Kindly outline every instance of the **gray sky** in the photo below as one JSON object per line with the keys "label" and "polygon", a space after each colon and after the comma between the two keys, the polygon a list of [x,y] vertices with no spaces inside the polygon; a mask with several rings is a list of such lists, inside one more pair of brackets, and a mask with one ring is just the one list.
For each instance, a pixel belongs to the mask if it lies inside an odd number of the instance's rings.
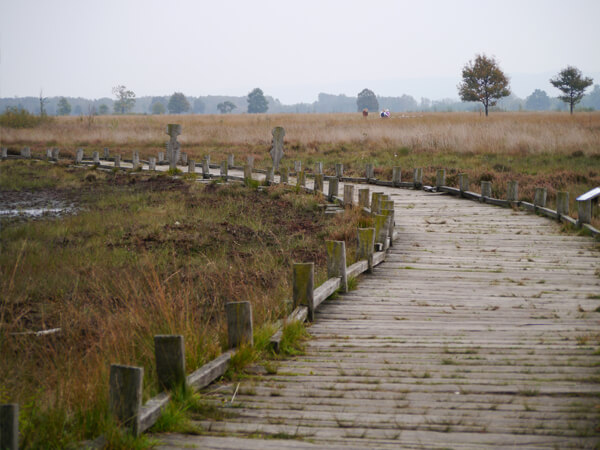
{"label": "gray sky", "polygon": [[557,94],[547,80],[570,63],[600,83],[600,1],[596,0],[490,0],[418,0],[401,1],[307,0],[295,1],[107,0],[0,0],[0,97],[37,96],[42,88],[45,96],[112,97],[111,87],[122,83],[139,95],[167,95],[179,90],[187,95],[245,95],[256,86],[284,103],[315,101],[319,92],[354,95],[366,86],[380,95],[439,98],[456,97],[462,66],[480,52],[497,58],[503,70],[511,76],[513,92],[524,98],[535,88],[545,89],[551,96]]}

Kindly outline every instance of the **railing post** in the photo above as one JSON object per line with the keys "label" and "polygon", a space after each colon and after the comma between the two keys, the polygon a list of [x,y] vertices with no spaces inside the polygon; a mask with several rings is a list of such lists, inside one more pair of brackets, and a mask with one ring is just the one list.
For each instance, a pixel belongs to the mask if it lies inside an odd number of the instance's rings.
{"label": "railing post", "polygon": [[305,173],[302,169],[300,172],[296,174],[296,185],[299,187],[305,187],[306,182]]}
{"label": "railing post", "polygon": [[280,169],[280,183],[288,183],[289,181],[289,171],[287,167],[283,167],[281,168]]}
{"label": "railing post", "polygon": [[100,165],[99,151],[94,151],[92,155],[93,160],[93,164],[96,165]]}
{"label": "railing post", "polygon": [[182,335],[156,335],[154,338],[156,367],[159,385],[164,389],[171,390],[178,386],[184,386],[186,381],[185,358],[185,354],[184,339]]}
{"label": "railing post", "polygon": [[110,159],[109,158],[109,153],[110,155],[109,149],[110,148],[107,147],[103,148],[103,158],[106,160]]}
{"label": "railing post", "polygon": [[345,241],[326,241],[327,257],[327,274],[328,278],[336,277],[340,277],[341,281],[340,290],[343,292],[348,292],[347,276],[346,271],[346,256]]}
{"label": "railing post", "polygon": [[481,195],[483,202],[487,198],[491,198],[492,194],[492,186],[491,181],[481,181]]}
{"label": "railing post", "polygon": [[315,174],[322,174],[323,172],[323,164],[322,162],[318,162],[316,163],[315,164]]}
{"label": "railing post", "polygon": [[228,167],[233,167],[234,165],[234,154],[229,154],[227,157],[227,163]]}
{"label": "railing post", "polygon": [[46,160],[51,160],[52,154],[52,150],[51,148],[47,148],[46,151]]}
{"label": "railing post", "polygon": [[308,309],[308,317],[310,321],[314,321],[314,263],[293,263],[293,302],[294,308],[300,305],[305,305]]}
{"label": "railing post", "polygon": [[370,192],[369,188],[363,188],[358,190],[359,204],[360,207],[364,208],[368,208],[370,207],[369,196]]}
{"label": "railing post", "polygon": [[591,222],[592,214],[592,199],[586,200],[577,200],[578,212],[578,218],[577,222],[580,227],[583,223],[588,224]]}
{"label": "railing post", "polygon": [[[60,149],[58,148],[53,148],[52,151],[52,159],[55,161],[59,161],[60,157]],[[30,154],[29,157],[31,156]]]}
{"label": "railing post", "polygon": [[394,246],[393,245],[393,234],[395,223],[395,208],[394,201],[390,200],[385,200],[387,201],[382,202],[382,212],[390,217],[387,223],[388,231],[388,236],[390,240],[390,247]]}
{"label": "railing post", "polygon": [[381,244],[381,249],[384,249],[385,243],[388,233],[388,228],[386,228],[386,224],[387,216],[383,214],[374,214],[375,236],[375,244]]}
{"label": "railing post", "polygon": [[252,155],[248,155],[247,158],[247,165],[251,168],[253,168],[254,164],[254,156]]}
{"label": "railing post", "polygon": [[116,154],[114,158],[114,167],[116,168],[120,168],[121,164],[121,156],[120,154]]}
{"label": "railing post", "polygon": [[358,228],[358,235],[356,256],[357,260],[367,260],[368,264],[368,272],[372,272],[373,268],[373,256],[375,233],[375,228]]}
{"label": "railing post", "polygon": [[23,156],[25,158],[31,158],[31,152],[30,147],[24,147],[21,151],[21,156]]}
{"label": "railing post", "polygon": [[187,153],[183,152],[181,154],[181,159],[182,165],[186,166],[188,161],[188,157]]}
{"label": "railing post", "polygon": [[324,175],[322,174],[316,174],[314,180],[314,190],[315,194],[319,192],[321,193],[323,192],[324,182]]}
{"label": "railing post", "polygon": [[374,168],[373,164],[369,163],[365,165],[365,177],[367,180],[367,182],[370,182],[373,178],[374,180]]}
{"label": "railing post", "polygon": [[301,161],[294,161],[294,171],[296,174],[300,172],[302,169],[302,165]]}
{"label": "railing post", "polygon": [[202,161],[202,171],[203,179],[207,179],[210,178],[210,172],[209,161],[208,157],[205,157]]}
{"label": "railing post", "polygon": [[118,422],[130,430],[134,436],[140,435],[140,414],[142,403],[142,399],[143,377],[144,369],[140,367],[112,364],[110,368],[110,380],[109,384],[110,388],[110,410]]}
{"label": "railing post", "polygon": [[[76,151],[75,162],[75,164],[81,164],[83,160],[83,150],[82,148],[78,148]],[[51,158],[51,149],[50,152],[50,157],[48,158]]]}
{"label": "railing post", "polygon": [[252,168],[251,166],[247,164],[248,165],[244,165],[244,181],[247,185],[252,179]]}
{"label": "railing post", "polygon": [[569,214],[569,193],[565,191],[558,191],[557,194],[557,201],[556,199],[557,207],[557,213],[560,215],[558,216],[563,215],[568,216]]}
{"label": "railing post", "polygon": [[371,196],[371,214],[376,214],[380,213],[380,204],[382,193],[380,192],[373,192]]}
{"label": "railing post", "polygon": [[274,182],[274,169],[273,167],[269,167],[267,170],[265,180],[267,185],[272,185]]}
{"label": "railing post", "polygon": [[188,162],[188,173],[195,173],[195,160],[189,159]]}
{"label": "railing post", "polygon": [[422,168],[415,168],[414,170],[413,183],[413,187],[416,189],[420,189],[422,186],[422,182],[423,172]]}
{"label": "railing post", "polygon": [[164,152],[158,152],[157,157],[157,162],[160,163],[164,162]]}
{"label": "railing post", "polygon": [[228,175],[228,162],[226,161],[222,161],[220,167],[220,176],[226,179]]}
{"label": "railing post", "polygon": [[6,159],[8,155],[7,152],[8,151],[7,147],[2,147],[1,150],[1,157],[2,159]]}
{"label": "railing post", "polygon": [[[156,157],[149,157],[149,170],[151,171],[155,171],[156,169]],[[115,157],[115,161],[116,163],[116,159]]]}
{"label": "railing post", "polygon": [[134,151],[132,157],[132,169],[135,170],[137,169],[140,163],[139,158],[139,153],[138,151]]}
{"label": "railing post", "polygon": [[401,167],[399,166],[394,166],[392,169],[392,182],[395,187],[399,187],[401,182]]}
{"label": "railing post", "polygon": [[233,348],[238,347],[243,344],[253,346],[253,330],[252,311],[250,302],[246,301],[241,302],[229,302],[225,304],[227,318],[228,340],[228,344],[229,348]]}
{"label": "railing post", "polygon": [[438,169],[436,175],[436,186],[438,189],[443,186],[445,186],[446,181],[445,180],[445,169]]}
{"label": "railing post", "polygon": [[19,446],[19,408],[18,404],[2,404],[0,407],[0,450],[18,450]]}
{"label": "railing post", "polygon": [[534,201],[534,207],[544,207],[546,206],[547,196],[547,188],[543,188],[539,187],[541,188],[535,188]]}
{"label": "railing post", "polygon": [[335,197],[339,196],[338,195],[339,187],[339,182],[338,178],[334,177],[327,177],[328,183],[328,197],[329,201],[333,201]]}
{"label": "railing post", "polygon": [[469,191],[469,185],[468,174],[464,173],[460,173],[459,176],[459,188],[461,196],[465,192]]}
{"label": "railing post", "polygon": [[335,166],[335,177],[338,178],[338,179],[343,177],[344,172],[344,168],[343,164],[339,163],[336,163]]}
{"label": "railing post", "polygon": [[345,184],[344,187],[344,193],[343,200],[344,206],[352,206],[354,202],[353,203],[354,191],[354,186],[352,185]]}
{"label": "railing post", "polygon": [[507,200],[509,203],[513,203],[518,201],[518,182],[516,181],[509,181],[507,187]]}

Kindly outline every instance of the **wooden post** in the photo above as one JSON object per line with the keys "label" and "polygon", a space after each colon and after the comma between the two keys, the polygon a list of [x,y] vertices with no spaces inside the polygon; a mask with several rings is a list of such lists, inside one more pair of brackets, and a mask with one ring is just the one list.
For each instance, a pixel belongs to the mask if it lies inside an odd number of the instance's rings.
{"label": "wooden post", "polygon": [[299,187],[304,187],[306,183],[305,173],[302,169],[297,175],[296,185]]}
{"label": "wooden post", "polygon": [[0,407],[0,450],[18,450],[19,446],[19,408],[18,404],[2,404]]}
{"label": "wooden post", "polygon": [[109,158],[109,148],[105,147],[104,149],[103,147],[103,155],[105,160],[108,160]]}
{"label": "wooden post", "polygon": [[335,166],[335,177],[339,178],[338,179],[343,177],[344,172],[344,168],[343,164],[339,163],[336,163]]}
{"label": "wooden post", "polygon": [[468,174],[464,173],[460,173],[459,176],[459,189],[462,197],[462,193],[465,192],[469,191],[469,185]]}
{"label": "wooden post", "polygon": [[491,181],[481,181],[481,194],[482,198],[491,198],[492,194],[492,186]]}
{"label": "wooden post", "polygon": [[392,182],[395,187],[401,186],[400,185],[401,181],[401,167],[399,166],[394,166],[392,169]]}
{"label": "wooden post", "polygon": [[142,399],[143,377],[144,369],[140,367],[112,364],[110,368],[110,396],[109,401],[110,411],[118,422],[131,431],[134,436],[140,435],[140,414],[142,403]]}
{"label": "wooden post", "polygon": [[293,263],[293,302],[294,308],[300,305],[304,305],[308,307],[308,317],[310,321],[314,321],[314,263]]}
{"label": "wooden post", "polygon": [[195,173],[195,160],[189,159],[188,162],[188,173]]}
{"label": "wooden post", "polygon": [[577,200],[578,210],[578,218],[577,222],[580,227],[584,223],[588,224],[591,222],[592,214],[592,198],[587,200]]}
{"label": "wooden post", "polygon": [[380,202],[382,194],[381,192],[373,192],[371,196],[371,213],[374,214],[378,214],[380,211]]}
{"label": "wooden post", "polygon": [[250,302],[246,301],[240,302],[229,302],[225,304],[227,317],[228,343],[229,348],[233,348],[238,347],[243,344],[253,346],[253,330],[252,311]]}
{"label": "wooden post", "polygon": [[138,151],[134,151],[132,157],[132,169],[135,170],[137,169],[140,163],[139,158],[139,153]]}
{"label": "wooden post", "polygon": [[353,204],[354,190],[354,186],[352,185],[345,184],[344,187],[344,195],[343,200],[344,206],[352,206]]}
{"label": "wooden post", "polygon": [[164,152],[158,152],[157,157],[157,161],[160,163],[164,162]]}
{"label": "wooden post", "polygon": [[385,245],[385,241],[388,233],[388,229],[386,227],[386,221],[387,217],[383,214],[374,214],[375,236],[375,243]]}
{"label": "wooden post", "polygon": [[94,151],[92,156],[93,160],[93,164],[96,165],[100,165],[99,151]]}
{"label": "wooden post", "polygon": [[302,168],[302,164],[301,161],[294,161],[294,171],[295,173],[299,173],[300,172]]}
{"label": "wooden post", "polygon": [[422,186],[422,179],[423,173],[422,168],[415,168],[414,171],[413,181],[413,185],[415,189],[420,189]]}
{"label": "wooden post", "polygon": [[370,192],[369,188],[363,188],[358,190],[359,202],[359,206],[361,207],[368,208],[370,207],[369,196]]}
{"label": "wooden post", "polygon": [[445,169],[438,169],[436,175],[436,187],[439,188],[443,186],[445,186],[446,181],[445,180]]}
{"label": "wooden post", "polygon": [[30,147],[24,147],[21,152],[21,156],[22,156],[25,158],[31,158],[31,151]]}
{"label": "wooden post", "polygon": [[390,216],[388,226],[388,236],[390,239],[390,247],[393,246],[393,235],[395,224],[395,205],[393,200],[383,201],[382,207],[382,211],[388,211]]}
{"label": "wooden post", "polygon": [[8,151],[7,147],[2,147],[1,150],[1,157],[2,159],[6,159],[8,155],[7,154],[7,149]]}
{"label": "wooden post", "polygon": [[324,181],[324,175],[322,174],[316,174],[314,180],[314,190],[315,194],[319,192],[319,193],[323,193]]}
{"label": "wooden post", "polygon": [[346,256],[345,241],[326,241],[327,257],[327,278],[337,277],[341,277],[341,283],[340,290],[343,292],[348,292],[347,276],[346,271]]}
{"label": "wooden post", "polygon": [[52,156],[52,150],[51,148],[47,148],[46,151],[46,160],[51,160]]}
{"label": "wooden post", "polygon": [[178,386],[184,386],[186,382],[184,339],[182,335],[156,335],[154,338],[156,367],[159,385],[164,389],[170,390]]}
{"label": "wooden post", "polygon": [[[156,157],[149,157],[149,170],[151,171],[155,171],[156,169]],[[115,161],[116,163],[116,159],[115,157]]]}
{"label": "wooden post", "polygon": [[[82,148],[78,148],[76,151],[75,162],[75,164],[81,164],[83,160],[83,150]],[[50,157],[51,159],[51,156]]]}
{"label": "wooden post", "polygon": [[244,181],[247,185],[252,179],[252,167],[249,165],[244,165]]}
{"label": "wooden post", "polygon": [[367,179],[367,183],[368,182],[373,179],[374,179],[374,168],[373,164],[369,163],[365,165],[365,178]]}
{"label": "wooden post", "polygon": [[507,201],[510,203],[517,202],[518,200],[518,182],[516,181],[509,181],[507,187]]}
{"label": "wooden post", "polygon": [[373,260],[375,232],[375,228],[358,228],[358,235],[356,256],[357,260],[368,260],[368,272],[372,272],[373,268]]}
{"label": "wooden post", "polygon": [[224,178],[227,178],[228,174],[228,162],[226,161],[222,161],[220,167],[220,176]]}
{"label": "wooden post", "polygon": [[266,174],[265,179],[267,185],[272,185],[274,182],[274,169],[273,167],[269,167],[267,170]]}
{"label": "wooden post", "polygon": [[211,159],[210,155],[211,154],[207,155],[204,158],[207,162],[209,166],[210,164]]}
{"label": "wooden post", "polygon": [[119,168],[120,168],[121,159],[121,155],[120,154],[116,154],[114,158],[114,167]]}
{"label": "wooden post", "polygon": [[187,153],[183,152],[181,154],[181,159],[182,165],[186,166],[188,161],[188,157]]}
{"label": "wooden post", "polygon": [[327,177],[328,183],[328,197],[329,201],[333,201],[334,197],[337,197],[338,195],[339,186],[339,182],[338,178],[334,177]]}
{"label": "wooden post", "polygon": [[382,210],[382,215],[385,217],[384,226],[380,233],[382,234],[380,238],[383,242],[383,248],[386,249],[388,248],[387,242],[389,237],[389,246],[392,246],[393,227],[394,217],[394,211],[390,209],[383,207]]}
{"label": "wooden post", "polygon": [[568,216],[569,214],[569,193],[565,191],[558,191],[557,194],[557,212],[559,215],[563,215]]}
{"label": "wooden post", "polygon": [[280,183],[288,183],[289,181],[289,172],[287,167],[283,167],[281,168],[280,169]]}
{"label": "wooden post", "polygon": [[227,157],[227,163],[228,167],[233,167],[234,165],[234,154],[229,154]]}
{"label": "wooden post", "polygon": [[[60,149],[58,148],[53,148],[52,151],[52,159],[55,161],[59,161],[60,157]],[[29,156],[30,158],[30,155]]]}
{"label": "wooden post", "polygon": [[537,207],[544,207],[546,206],[547,196],[547,189],[545,188],[535,188],[534,202],[534,206]]}
{"label": "wooden post", "polygon": [[322,162],[318,162],[316,163],[315,164],[315,174],[322,174],[323,172],[323,164]]}
{"label": "wooden post", "polygon": [[248,155],[247,158],[247,165],[251,168],[253,168],[254,162],[254,156],[252,155]]}
{"label": "wooden post", "polygon": [[209,161],[208,157],[205,157],[202,162],[202,169],[203,179],[207,179],[210,178],[210,174]]}

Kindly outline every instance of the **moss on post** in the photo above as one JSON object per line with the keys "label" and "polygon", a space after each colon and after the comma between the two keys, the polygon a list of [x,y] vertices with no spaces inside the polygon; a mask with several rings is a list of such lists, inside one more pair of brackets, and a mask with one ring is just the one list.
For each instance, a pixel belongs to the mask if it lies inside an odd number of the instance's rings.
{"label": "moss on post", "polygon": [[314,319],[314,263],[293,263],[293,302],[294,308],[300,305],[305,305],[308,309],[308,317],[312,322]]}
{"label": "moss on post", "polygon": [[484,198],[491,198],[492,194],[492,186],[491,181],[481,181],[481,196]]}
{"label": "moss on post", "polygon": [[338,178],[334,177],[327,177],[328,183],[328,197],[329,201],[333,201],[334,197],[338,197],[339,186],[339,182]]}
{"label": "moss on post", "polygon": [[460,173],[459,176],[459,189],[461,193],[461,194],[465,192],[469,191],[469,183],[468,174],[464,173]]}
{"label": "moss on post", "polygon": [[154,338],[156,367],[159,385],[164,389],[171,390],[178,386],[184,386],[186,381],[185,358],[185,354],[184,339],[182,335],[156,335]]}
{"label": "moss on post", "polygon": [[343,177],[344,173],[344,168],[343,164],[339,163],[336,163],[335,166],[335,177],[339,178],[338,179]]}
{"label": "moss on post", "polygon": [[401,167],[399,166],[394,166],[392,169],[392,182],[395,187],[396,187],[400,186],[401,180]]}
{"label": "moss on post", "polygon": [[368,264],[368,272],[372,272],[373,266],[373,260],[375,232],[375,228],[358,228],[358,232],[357,247],[356,256],[357,260],[367,260]]}
{"label": "moss on post", "polygon": [[347,293],[348,289],[346,270],[346,256],[345,241],[326,241],[327,259],[327,274],[328,278],[339,277],[341,280],[340,290]]}
{"label": "moss on post", "polygon": [[445,180],[445,169],[438,169],[436,175],[436,187],[439,188],[443,186],[445,186],[446,181]]}
{"label": "moss on post", "polygon": [[322,174],[316,174],[314,180],[314,192],[317,193],[321,193],[323,192],[324,182],[324,175]]}
{"label": "moss on post", "polygon": [[565,191],[558,191],[557,194],[557,212],[559,215],[563,215],[568,216],[570,211],[569,210],[569,193]]}
{"label": "moss on post", "polygon": [[142,399],[143,377],[144,369],[140,367],[112,364],[110,368],[110,395],[109,402],[110,410],[118,423],[129,429],[134,436],[140,435],[140,415],[142,403]]}
{"label": "moss on post", "polygon": [[352,185],[345,184],[344,187],[344,195],[343,200],[344,206],[352,206],[354,202],[353,203],[354,191],[354,186]]}
{"label": "moss on post", "polygon": [[370,192],[369,188],[358,189],[359,205],[361,207],[368,208],[370,207],[370,203],[369,198]]}
{"label": "moss on post", "polygon": [[538,187],[540,188],[535,188],[534,201],[534,206],[537,207],[544,207],[546,206],[547,196],[547,189],[542,187]]}
{"label": "moss on post", "polygon": [[510,203],[514,203],[518,201],[518,182],[516,181],[509,181],[507,187],[507,201]]}
{"label": "moss on post", "polygon": [[225,304],[227,318],[228,344],[229,348],[233,348],[238,347],[243,344],[253,346],[253,332],[252,309],[249,301],[244,301],[242,302],[229,302]]}

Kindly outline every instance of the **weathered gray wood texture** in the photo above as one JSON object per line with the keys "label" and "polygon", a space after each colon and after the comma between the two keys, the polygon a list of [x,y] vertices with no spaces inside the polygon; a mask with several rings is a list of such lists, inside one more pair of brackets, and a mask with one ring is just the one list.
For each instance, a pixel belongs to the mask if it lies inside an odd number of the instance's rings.
{"label": "weathered gray wood texture", "polygon": [[[598,364],[598,295],[600,288],[598,248],[592,239],[562,234],[557,223],[531,214],[441,195],[417,191],[385,189],[395,202],[397,240],[386,261],[361,279],[357,289],[321,305],[309,330],[313,337],[305,355],[281,362],[277,373],[243,380],[229,417],[222,421],[199,420],[204,436],[160,435],[165,448],[486,448],[491,447],[592,448],[600,443],[598,432]],[[212,385],[204,396],[218,406],[229,401],[237,384]]]}

